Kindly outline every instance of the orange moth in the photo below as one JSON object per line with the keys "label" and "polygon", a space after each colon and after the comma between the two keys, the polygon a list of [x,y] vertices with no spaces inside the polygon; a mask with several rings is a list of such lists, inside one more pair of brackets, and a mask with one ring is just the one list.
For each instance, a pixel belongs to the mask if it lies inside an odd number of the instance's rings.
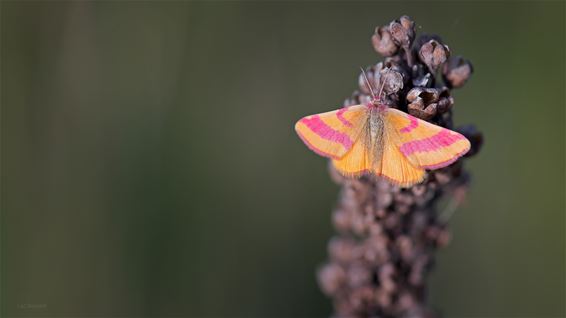
{"label": "orange moth", "polygon": [[383,177],[400,186],[407,187],[422,182],[425,177],[425,169],[432,170],[448,166],[470,150],[470,142],[462,135],[453,131],[430,123],[412,116],[397,109],[386,106],[372,92],[373,100],[367,104],[344,107],[338,110],[307,116],[299,120],[295,126],[296,132],[308,147],[319,155],[330,158],[335,168],[343,175],[353,177],[369,174]]}

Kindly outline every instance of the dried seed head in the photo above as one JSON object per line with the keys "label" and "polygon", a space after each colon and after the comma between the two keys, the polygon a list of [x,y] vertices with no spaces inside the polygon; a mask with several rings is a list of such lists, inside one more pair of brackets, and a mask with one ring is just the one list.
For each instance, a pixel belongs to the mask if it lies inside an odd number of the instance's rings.
{"label": "dried seed head", "polygon": [[[373,289],[368,286],[363,286],[353,290],[349,298],[350,304],[354,312],[363,312],[368,305],[372,301],[373,295]],[[346,316],[347,317],[352,317],[352,313],[348,315],[343,315],[342,317]]]}
{"label": "dried seed head", "polygon": [[335,260],[340,263],[346,263],[354,260],[355,256],[354,252],[356,245],[354,241],[349,240],[338,237],[333,237],[330,241],[328,245],[328,251],[330,256]]}
{"label": "dried seed head", "polygon": [[355,234],[360,235],[364,235],[367,229],[367,224],[365,219],[362,215],[356,214],[352,219],[351,226],[352,224],[352,230]]}
{"label": "dried seed head", "polygon": [[412,115],[421,119],[425,120],[429,120],[433,118],[437,113],[438,104],[440,93],[439,89],[431,88],[427,88],[418,87],[411,89],[407,95],[408,108],[408,112]]}
{"label": "dried seed head", "polygon": [[346,276],[344,271],[340,265],[332,263],[324,266],[318,272],[318,278],[319,284],[324,293],[328,295],[331,295],[337,292],[341,286],[345,281]]}
{"label": "dried seed head", "polygon": [[397,20],[391,22],[389,26],[389,30],[393,39],[397,45],[408,49],[410,47],[415,36],[414,23],[410,17],[406,16],[402,16]]}
{"label": "dried seed head", "polygon": [[347,281],[350,287],[358,287],[370,282],[371,278],[371,272],[367,267],[362,264],[354,263],[348,268],[346,273],[347,275]]}
{"label": "dried seed head", "polygon": [[433,172],[433,175],[435,179],[440,185],[444,185],[450,182],[452,178],[451,174],[449,170],[449,169],[444,168],[444,169],[437,170]]}
{"label": "dried seed head", "polygon": [[350,299],[346,297],[343,297],[339,298],[334,298],[333,301],[333,305],[335,310],[335,314],[330,318],[346,317],[349,317],[354,316],[355,312],[350,303]]}
{"label": "dried seed head", "polygon": [[400,295],[399,294],[398,305],[399,306],[401,311],[407,311],[414,307],[416,303],[414,296],[407,292],[405,292]]}
{"label": "dried seed head", "polygon": [[336,229],[341,232],[346,232],[350,229],[351,225],[351,218],[349,214],[343,210],[339,209],[335,210],[332,216],[332,221]]}
{"label": "dried seed head", "polygon": [[406,64],[403,60],[398,57],[400,56],[396,56],[394,57],[390,57],[386,58],[383,62],[378,63],[376,66],[376,70],[380,71],[387,68],[393,71],[395,71],[401,74],[405,83],[408,83],[408,79],[410,78],[411,73]]}
{"label": "dried seed head", "polygon": [[390,306],[392,301],[390,293],[382,289],[378,289],[375,295],[377,304],[383,308],[386,308]]}
{"label": "dried seed head", "polygon": [[414,247],[413,243],[409,237],[404,235],[402,235],[397,238],[396,242],[398,250],[402,260],[406,263],[409,264],[414,256],[415,255],[414,251]]}
{"label": "dried seed head", "polygon": [[383,90],[387,95],[396,93],[403,88],[403,77],[401,73],[396,71],[389,68],[385,68],[380,71],[381,86],[383,84]]}
{"label": "dried seed head", "polygon": [[449,58],[448,62],[444,65],[443,70],[443,76],[445,83],[451,87],[456,88],[462,87],[466,82],[469,78],[473,72],[473,68],[471,62],[462,58],[461,56],[458,56]]}
{"label": "dried seed head", "polygon": [[394,41],[392,37],[388,27],[376,27],[374,34],[371,39],[375,51],[385,57],[393,56],[398,50],[398,46]]}
{"label": "dried seed head", "polygon": [[433,39],[421,45],[419,52],[419,57],[422,62],[428,66],[430,70],[434,73],[438,68],[441,65],[447,60],[450,55],[449,47]]}
{"label": "dried seed head", "polygon": [[426,192],[426,186],[423,184],[417,184],[411,188],[411,190],[413,194],[416,198],[424,196],[424,195]]}

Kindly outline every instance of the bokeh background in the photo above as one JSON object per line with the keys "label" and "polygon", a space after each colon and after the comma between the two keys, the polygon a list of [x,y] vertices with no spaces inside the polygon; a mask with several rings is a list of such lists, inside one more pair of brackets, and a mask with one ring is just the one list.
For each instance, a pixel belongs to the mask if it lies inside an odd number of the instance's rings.
{"label": "bokeh background", "polygon": [[334,234],[329,217],[339,188],[328,178],[326,161],[307,150],[291,129],[296,120],[305,115],[337,108],[356,87],[359,67],[378,62],[369,40],[374,28],[407,13],[415,19],[419,32],[439,33],[454,53],[466,56],[476,67],[470,83],[455,93],[456,124],[474,123],[484,132],[486,143],[480,154],[466,163],[474,178],[467,204],[452,217],[453,242],[439,253],[430,282],[431,303],[448,317],[565,317],[565,6],[564,2],[420,3],[260,2],[26,2],[1,1],[1,301],[3,317],[50,316],[323,317],[331,312],[330,302],[319,292],[315,279],[316,268],[325,261],[327,240]]}

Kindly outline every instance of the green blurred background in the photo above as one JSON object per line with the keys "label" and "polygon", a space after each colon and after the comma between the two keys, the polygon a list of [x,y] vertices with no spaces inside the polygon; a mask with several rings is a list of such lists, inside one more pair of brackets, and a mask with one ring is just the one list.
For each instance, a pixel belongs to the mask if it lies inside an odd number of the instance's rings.
{"label": "green blurred background", "polygon": [[475,73],[466,87],[455,92],[457,124],[474,123],[485,133],[486,143],[480,155],[466,162],[474,177],[467,204],[452,218],[453,243],[440,252],[430,282],[431,302],[448,317],[565,317],[565,291],[565,2],[431,3],[382,3],[136,2],[1,2],[1,302],[3,316],[58,316],[321,317],[331,313],[330,302],[318,291],[314,270],[326,260],[326,242],[334,234],[329,218],[339,188],[328,179],[326,161],[310,153],[295,135],[292,126],[302,116],[335,108],[356,88],[358,69],[380,59],[372,50],[369,38],[374,28],[406,13],[414,18],[420,31],[440,34],[455,54],[463,55],[474,63]]}

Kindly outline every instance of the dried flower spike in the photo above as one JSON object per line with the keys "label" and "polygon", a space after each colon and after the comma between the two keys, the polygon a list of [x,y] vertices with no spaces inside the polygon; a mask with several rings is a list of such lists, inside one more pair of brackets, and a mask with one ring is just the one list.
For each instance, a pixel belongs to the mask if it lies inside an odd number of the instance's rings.
{"label": "dried flower spike", "polygon": [[[436,249],[449,243],[450,236],[443,213],[437,213],[436,206],[443,197],[452,196],[456,206],[464,199],[470,179],[461,159],[441,169],[425,172],[422,182],[406,188],[393,184],[388,180],[365,175],[355,178],[344,176],[335,165],[336,160],[332,160],[329,166],[331,178],[343,187],[331,221],[340,235],[333,237],[328,246],[329,262],[318,271],[318,280],[322,291],[331,298],[334,308],[334,317],[421,317],[436,318],[437,314],[426,305],[426,277],[432,266]],[[316,117],[332,127],[333,123],[356,126],[355,117],[348,110],[373,102],[368,83],[376,90],[383,84],[382,105],[408,112],[412,115],[448,129],[452,128],[452,110],[454,100],[450,93],[450,88],[462,86],[472,72],[471,63],[459,57],[448,58],[449,50],[436,35],[420,36],[414,44],[414,22],[404,16],[385,27],[377,28],[372,41],[377,52],[385,56],[385,60],[366,69],[367,79],[361,74],[359,80],[359,89],[345,102],[344,106],[359,105],[338,110],[335,117],[329,118]],[[457,130],[471,141],[471,148],[467,156],[477,153],[483,141],[483,135],[469,124]],[[326,138],[333,138],[348,145],[348,130],[339,130],[340,134],[321,134]],[[440,67],[447,87],[441,87],[436,77]],[[417,129],[411,121],[407,121],[404,131]],[[317,121],[308,122],[316,130]],[[345,144],[341,143],[335,149],[341,149]]]}

